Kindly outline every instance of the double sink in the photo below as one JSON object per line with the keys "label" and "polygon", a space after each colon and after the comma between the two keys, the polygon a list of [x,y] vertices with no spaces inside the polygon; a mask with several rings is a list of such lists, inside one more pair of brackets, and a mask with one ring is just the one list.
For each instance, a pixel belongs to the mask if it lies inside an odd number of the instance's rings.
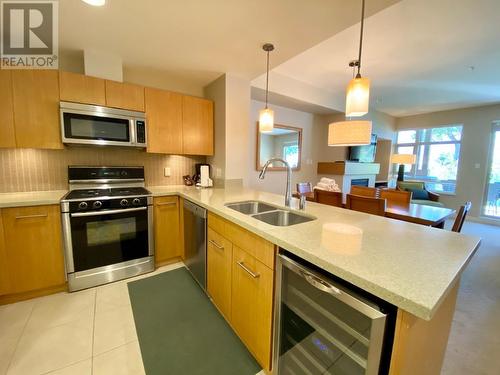
{"label": "double sink", "polygon": [[298,214],[290,210],[286,210],[276,206],[270,205],[270,204],[258,201],[243,201],[241,202],[227,203],[225,206],[239,212],[250,216],[265,223],[276,226],[290,226],[315,220],[314,217]]}

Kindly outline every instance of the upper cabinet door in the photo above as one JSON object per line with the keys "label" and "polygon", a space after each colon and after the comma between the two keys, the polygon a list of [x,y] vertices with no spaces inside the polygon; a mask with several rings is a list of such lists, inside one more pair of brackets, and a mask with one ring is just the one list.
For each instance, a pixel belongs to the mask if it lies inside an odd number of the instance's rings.
{"label": "upper cabinet door", "polygon": [[63,101],[75,102],[87,104],[102,105],[106,105],[105,90],[105,81],[102,79],[85,75],[60,71],[60,100]]}
{"label": "upper cabinet door", "polygon": [[118,82],[106,80],[105,84],[106,92],[106,106],[135,111],[144,112],[145,103],[144,102],[144,87],[132,84]]}
{"label": "upper cabinet door", "polygon": [[12,80],[11,71],[7,70],[0,70],[0,147],[12,148],[16,146],[15,139],[13,105]]}
{"label": "upper cabinet door", "polygon": [[54,70],[12,70],[13,103],[14,107],[14,121],[16,137],[16,146],[20,148],[39,148],[58,149],[63,148],[60,132],[59,107],[59,87],[58,72]]}
{"label": "upper cabinet door", "polygon": [[147,151],[153,153],[182,154],[183,133],[182,120],[182,95],[168,91],[150,88],[145,88],[145,105],[147,121],[148,142]]}
{"label": "upper cabinet door", "polygon": [[193,155],[213,155],[214,144],[213,115],[213,102],[205,99],[188,96],[183,96],[183,153]]}

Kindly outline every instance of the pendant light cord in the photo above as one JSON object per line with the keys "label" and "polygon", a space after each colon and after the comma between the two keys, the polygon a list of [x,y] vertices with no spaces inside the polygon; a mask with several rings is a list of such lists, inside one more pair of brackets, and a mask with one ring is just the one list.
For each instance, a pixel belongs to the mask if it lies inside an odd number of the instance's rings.
{"label": "pendant light cord", "polygon": [[362,5],[361,20],[360,39],[359,47],[358,64],[358,72],[356,78],[361,78],[360,72],[361,64],[362,48],[363,38],[364,24],[365,4],[365,0],[362,0]]}
{"label": "pendant light cord", "polygon": [[268,100],[269,82],[269,55],[270,51],[268,49],[267,54],[267,66],[266,83],[266,98],[265,109],[269,108],[268,107]]}

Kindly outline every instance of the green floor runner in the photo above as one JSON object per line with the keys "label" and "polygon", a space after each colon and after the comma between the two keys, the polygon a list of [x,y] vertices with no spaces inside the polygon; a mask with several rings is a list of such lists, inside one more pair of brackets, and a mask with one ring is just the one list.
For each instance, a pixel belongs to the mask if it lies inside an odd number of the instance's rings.
{"label": "green floor runner", "polygon": [[147,278],[128,283],[128,287],[146,375],[175,375],[179,374],[192,375],[254,375],[260,371],[260,367],[185,268],[178,269]]}

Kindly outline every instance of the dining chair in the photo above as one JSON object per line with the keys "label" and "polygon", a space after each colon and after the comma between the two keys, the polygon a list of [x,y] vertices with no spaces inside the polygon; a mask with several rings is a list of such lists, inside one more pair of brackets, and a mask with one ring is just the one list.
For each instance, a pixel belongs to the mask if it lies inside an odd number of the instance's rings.
{"label": "dining chair", "polygon": [[472,205],[470,201],[465,203],[465,205],[462,205],[459,210],[452,228],[452,231],[460,233],[464,223],[466,217],[471,208]]}
{"label": "dining chair", "polygon": [[329,191],[318,189],[314,189],[315,199],[316,197],[316,202],[328,205],[339,207],[343,207],[343,194],[340,192]]}
{"label": "dining chair", "polygon": [[366,197],[352,194],[347,194],[346,208],[348,209],[362,212],[380,216],[385,216],[386,206],[386,200],[381,198]]}
{"label": "dining chair", "polygon": [[305,182],[303,183],[297,183],[296,186],[296,192],[291,195],[295,198],[296,198],[300,199],[301,195],[305,195],[307,201],[311,201],[314,202],[316,201],[316,197],[315,192],[312,187],[312,184],[309,182]]}
{"label": "dining chair", "polygon": [[387,205],[392,206],[409,207],[412,197],[412,192],[392,189],[381,189],[379,195],[379,197],[387,200]]}
{"label": "dining chair", "polygon": [[359,196],[370,197],[374,198],[378,197],[378,189],[371,187],[353,185],[351,188],[350,194]]}

